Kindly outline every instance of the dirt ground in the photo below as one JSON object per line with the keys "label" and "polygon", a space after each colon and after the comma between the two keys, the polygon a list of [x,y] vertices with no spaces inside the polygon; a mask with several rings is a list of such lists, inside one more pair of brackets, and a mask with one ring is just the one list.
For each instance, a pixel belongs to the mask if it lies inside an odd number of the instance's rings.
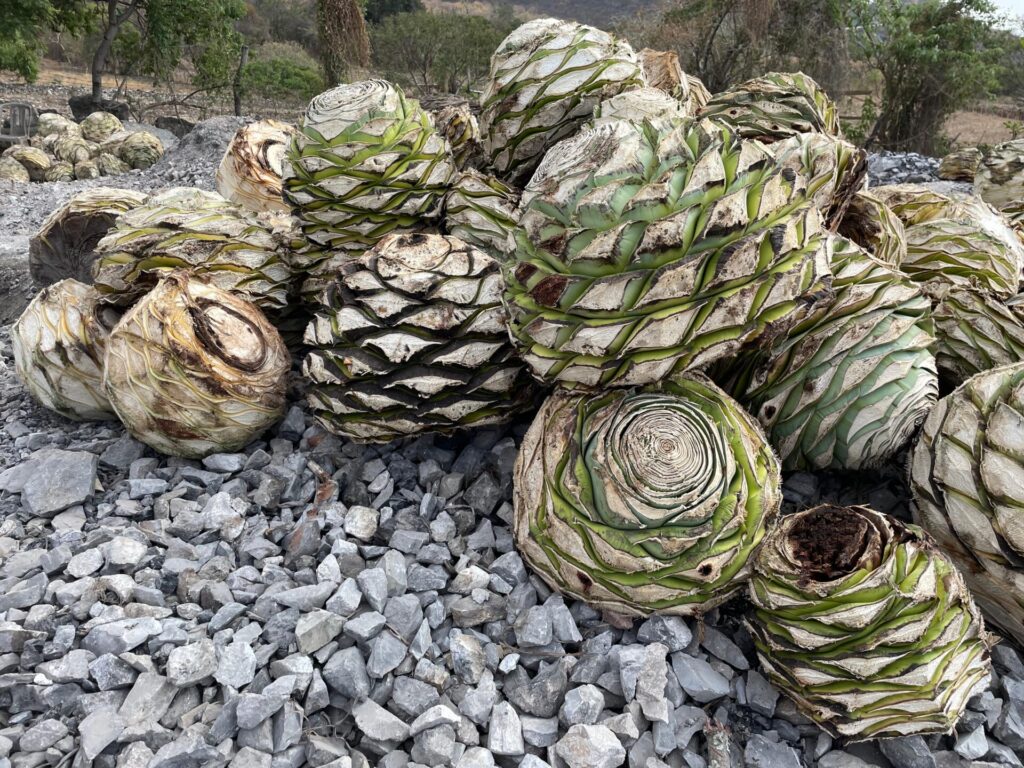
{"label": "dirt ground", "polygon": [[[67,101],[69,97],[87,92],[91,87],[91,76],[89,72],[47,59],[42,64],[37,81],[28,85],[13,73],[0,71],[0,101],[21,101],[30,103],[38,109],[54,110],[70,115]],[[190,92],[191,86],[187,83],[175,83],[175,94],[165,88],[157,87],[152,80],[141,78],[130,78],[127,84],[129,105],[132,109],[134,118],[140,122],[153,123],[158,116],[176,116],[195,122],[217,114],[231,114],[233,110],[230,93],[222,93],[215,97],[204,96],[194,100],[192,106],[149,106]],[[295,122],[300,118],[305,107],[304,101],[287,104],[252,98],[243,101],[243,113],[258,118],[273,118]],[[113,96],[117,84],[112,76],[103,78],[107,97]]]}
{"label": "dirt ground", "polygon": [[[67,99],[88,89],[91,84],[90,73],[47,58],[43,63],[38,80],[29,86],[11,73],[0,72],[0,101],[19,100],[28,102],[41,109],[55,109],[69,115]],[[973,109],[954,113],[946,122],[945,133],[955,147],[995,144],[1015,138],[1013,127],[1024,130],[1024,108],[1005,99],[975,105]],[[167,106],[144,110],[141,121],[152,123],[158,115],[179,116],[194,122],[215,114],[229,114],[232,110],[229,94],[198,100],[195,107],[178,108]],[[244,113],[257,117],[271,117],[294,122],[300,119],[305,104],[282,104],[250,99],[243,104]],[[158,89],[150,79],[132,78],[128,82],[130,100],[136,110],[169,98],[173,95],[165,89]],[[480,0],[429,0],[432,7],[458,4],[463,6],[488,5]],[[855,115],[859,109],[857,98],[843,100],[841,112]],[[112,77],[106,77],[105,86],[111,91],[117,86]],[[175,88],[179,93],[188,93],[189,85],[182,83]],[[1019,126],[1007,125],[1019,121]]]}

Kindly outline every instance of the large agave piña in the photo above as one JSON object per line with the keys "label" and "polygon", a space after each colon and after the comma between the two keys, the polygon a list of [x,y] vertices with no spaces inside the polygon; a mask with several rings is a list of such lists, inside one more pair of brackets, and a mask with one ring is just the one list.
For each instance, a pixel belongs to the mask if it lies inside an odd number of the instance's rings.
{"label": "large agave pi\u00f1a", "polygon": [[312,382],[308,402],[327,428],[361,441],[384,441],[399,437],[503,422],[531,403],[533,392],[523,364],[516,358],[505,329],[506,315],[501,303],[501,276],[498,262],[453,237],[416,233],[389,236],[369,251],[342,264],[333,293],[306,330],[305,342],[312,348],[303,365],[303,373]]}
{"label": "large agave pi\u00f1a", "polygon": [[493,258],[502,261],[507,258],[510,245],[509,238],[517,220],[517,209],[520,193],[497,179],[476,171],[471,170],[461,173],[455,180],[444,202],[444,224],[448,233],[457,237],[468,244],[482,250]]}
{"label": "large agave pi\u00f1a", "polygon": [[126,173],[130,170],[127,164],[114,154],[102,152],[95,157],[95,163],[102,176],[112,176],[119,175]]}
{"label": "large agave pi\u00f1a", "polygon": [[99,143],[105,140],[115,133],[124,129],[121,122],[114,114],[103,111],[95,111],[84,118],[78,126],[82,137],[88,141]]}
{"label": "large agave pi\u00f1a", "polygon": [[802,133],[816,132],[842,137],[836,105],[813,79],[800,72],[792,73],[773,72],[745,82],[721,93],[713,95],[700,112],[700,116],[722,122],[737,131],[743,137],[774,141]]}
{"label": "large agave pi\u00f1a", "polygon": [[646,389],[621,389],[583,395],[559,389],[545,402],[524,439],[514,471],[514,534],[521,555],[553,588],[604,609],[630,616],[659,612],[698,616],[740,591],[749,572],[749,560],[779,508],[781,498],[779,465],[758,427],[742,408],[702,376],[686,375]]}
{"label": "large agave pi\u00f1a", "polygon": [[1015,139],[992,148],[980,162],[974,180],[976,192],[987,202],[1000,209],[1014,204],[1024,199],[1024,139]]}
{"label": "large agave pi\u00f1a", "polygon": [[689,116],[684,105],[664,91],[649,87],[645,87],[623,92],[601,102],[595,107],[592,124],[597,125],[613,120],[624,120],[638,122],[650,120],[682,119]]}
{"label": "large agave pi\u00f1a", "polygon": [[90,159],[76,163],[74,167],[75,176],[76,180],[97,179],[102,175],[98,165],[94,160]]}
{"label": "large agave pi\u00f1a", "polygon": [[421,230],[439,215],[441,202],[456,169],[446,140],[435,131],[430,115],[415,101],[406,99],[401,89],[385,81],[377,80],[341,85],[314,98],[291,145],[284,175],[284,196],[299,219],[309,247],[295,256],[297,267],[331,275],[349,255],[362,253],[390,233]]}
{"label": "large agave pi\u00f1a", "polygon": [[104,388],[115,411],[133,437],[165,454],[197,458],[213,453],[239,451],[283,415],[290,357],[278,332],[255,305],[183,271],[170,273],[126,313],[108,337],[104,369]]}
{"label": "large agave pi\u00f1a", "polygon": [[114,413],[102,385],[103,362],[107,336],[119,317],[120,312],[101,302],[101,295],[92,287],[70,278],[41,289],[11,328],[11,340],[16,372],[27,390],[44,406],[68,418],[76,420],[98,420],[114,418]]}
{"label": "large agave pi\u00f1a", "polygon": [[1024,245],[1005,218],[989,205],[977,197],[946,195],[915,184],[877,187],[872,192],[904,222],[907,252],[901,264],[901,270],[933,294],[940,294],[950,286],[978,286],[1003,299],[1009,298],[1017,293],[1024,260]]}
{"label": "large agave pi\u00f1a", "polygon": [[506,271],[510,332],[535,375],[545,381],[596,387],[653,383],[683,369],[698,368],[731,354],[766,333],[781,333],[799,319],[801,307],[828,295],[829,267],[821,217],[811,199],[833,176],[795,173],[778,165],[762,144],[742,140],[708,121],[653,125],[616,121],[581,133],[552,149],[524,192],[515,236],[516,254]]}
{"label": "large agave pi\u00f1a", "polygon": [[838,225],[838,233],[847,238],[866,250],[876,258],[894,268],[898,269],[906,255],[907,248],[905,230],[903,223],[890,208],[871,192],[863,190],[859,190],[851,196],[847,207]]}
{"label": "large agave pi\u00f1a", "polygon": [[158,137],[146,131],[138,131],[130,134],[117,144],[117,154],[130,168],[140,170],[148,169],[158,161],[164,154],[164,146]]}
{"label": "large agave pi\u00f1a", "polygon": [[934,349],[939,369],[949,381],[957,386],[977,373],[1024,360],[1024,308],[1008,305],[996,297],[983,291],[968,287],[948,289],[934,307],[935,340]]}
{"label": "large agave pi\u00f1a", "polygon": [[263,120],[249,123],[238,130],[229,144],[217,170],[215,179],[217,191],[225,198],[248,209],[259,212],[271,211],[290,212],[290,207],[282,198],[282,174],[288,148],[295,133],[293,126],[272,120]]}
{"label": "large agave pi\u00f1a", "polygon": [[90,160],[99,150],[98,145],[85,140],[81,135],[69,132],[61,134],[54,140],[52,148],[53,153],[58,160],[68,162],[73,165]]}
{"label": "large agave pi\u00f1a", "polygon": [[[64,161],[54,161],[48,169],[46,170],[44,180],[48,182],[65,182],[75,180],[75,167],[71,164]],[[91,275],[87,280],[91,282]]]}
{"label": "large agave pi\u00f1a", "polygon": [[858,469],[880,465],[905,446],[938,397],[937,365],[929,347],[932,342],[929,301],[914,284],[844,239],[837,239],[832,261],[834,301],[816,308],[773,347],[725,366],[727,375],[740,374],[738,381],[727,387],[760,421],[786,469]]}
{"label": "large agave pi\u00f1a", "polygon": [[44,181],[46,172],[52,163],[51,158],[42,150],[26,145],[14,145],[4,150],[2,157],[18,162],[26,171],[31,181]]}
{"label": "large agave pi\u00f1a", "polygon": [[1024,642],[1024,437],[1024,363],[1017,363],[977,374],[950,395],[942,399],[925,422],[922,435],[911,456],[911,487],[914,494],[914,520],[930,533],[961,568],[973,595],[989,620],[1020,642]]}
{"label": "large agave pi\u00f1a", "polygon": [[795,702],[800,710],[830,734],[850,741],[952,731],[971,697],[986,690],[990,677],[989,647],[993,644],[960,573],[921,530],[867,508],[824,506],[780,518],[754,559],[749,593],[755,609],[749,623],[761,663],[774,684]]}
{"label": "large agave pi\u00f1a", "polygon": [[65,278],[72,278],[84,283],[92,283],[92,269],[96,254],[96,246],[113,226],[118,216],[145,203],[148,195],[133,190],[99,187],[78,193],[51,213],[29,243],[29,270],[34,281],[39,285],[45,286]]}
{"label": "large agave pi\u00f1a", "polygon": [[78,124],[65,116],[54,112],[43,112],[38,115],[35,126],[35,134],[41,136],[47,136],[68,131],[78,133],[80,133],[80,128]]}
{"label": "large agave pi\u00f1a", "polygon": [[186,269],[195,274],[204,275],[217,287],[235,292],[251,300],[265,310],[280,310],[287,306],[293,278],[288,262],[288,246],[295,237],[292,218],[284,215],[255,214],[230,203],[216,193],[190,188],[172,188],[151,197],[146,203],[120,215],[115,225],[96,245],[97,256],[93,269],[95,285],[113,302],[127,305],[147,292],[165,275],[177,269]]}
{"label": "large agave pi\u00f1a", "polygon": [[488,84],[481,99],[482,109],[480,120],[484,152],[499,177],[516,184],[525,182],[550,147],[572,134],[592,115],[594,108],[601,100],[644,83],[638,58],[628,43],[593,27],[549,18],[531,20],[514,30],[499,46],[492,57]]}

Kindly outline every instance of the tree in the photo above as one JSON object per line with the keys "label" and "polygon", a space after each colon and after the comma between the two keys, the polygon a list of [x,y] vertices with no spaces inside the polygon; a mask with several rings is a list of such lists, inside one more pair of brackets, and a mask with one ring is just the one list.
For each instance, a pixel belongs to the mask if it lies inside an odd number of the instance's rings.
{"label": "tree", "polygon": [[882,80],[881,103],[866,142],[890,149],[936,154],[940,149],[942,123],[951,113],[984,94],[997,84],[998,63],[1001,53],[994,31],[999,20],[989,0],[925,0],[912,4],[897,0],[850,0],[849,12],[854,44],[867,63],[879,72]]}
{"label": "tree", "polygon": [[0,70],[13,71],[29,82],[34,81],[38,74],[38,67],[42,52],[42,40],[48,31],[80,32],[86,29],[90,20],[86,8],[75,0],[0,0],[0,18],[3,22],[0,26]]}
{"label": "tree", "polygon": [[390,16],[372,29],[375,65],[384,75],[424,94],[439,91],[456,94],[462,93],[487,73],[491,54],[509,31],[482,16],[459,16],[421,12]]}
{"label": "tree", "polygon": [[367,0],[365,6],[365,17],[367,22],[371,24],[378,24],[387,17],[402,13],[420,12],[425,10],[422,0]]}
{"label": "tree", "polygon": [[320,38],[320,56],[325,80],[330,87],[345,80],[348,71],[352,66],[365,67],[369,62],[369,42],[366,26],[358,0],[317,0],[317,16]]}
{"label": "tree", "polygon": [[[0,12],[4,18],[13,20],[11,25],[0,25],[0,65],[28,76],[35,72],[41,52],[41,39],[47,31],[64,29],[97,34],[91,65],[92,100],[98,102],[103,100],[103,75],[108,72],[112,54],[116,49],[120,57],[138,72],[160,78],[168,78],[184,57],[188,56],[196,66],[196,80],[205,88],[215,81],[227,84],[240,41],[232,25],[245,14],[244,0],[50,0],[0,0]],[[5,9],[6,4],[17,8]]]}
{"label": "tree", "polygon": [[771,70],[802,70],[817,80],[828,90],[839,90],[843,85],[848,69],[845,21],[842,11],[843,0],[670,0],[652,13],[642,13],[619,25],[618,30],[637,46],[676,51],[685,70],[700,78],[713,93]]}

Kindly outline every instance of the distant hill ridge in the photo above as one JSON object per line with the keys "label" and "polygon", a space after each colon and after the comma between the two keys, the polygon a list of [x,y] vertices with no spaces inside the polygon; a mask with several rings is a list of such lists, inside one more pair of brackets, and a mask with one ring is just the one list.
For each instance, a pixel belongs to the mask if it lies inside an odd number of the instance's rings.
{"label": "distant hill ridge", "polygon": [[[549,16],[580,21],[602,28],[607,28],[617,19],[655,8],[661,4],[661,0],[514,0],[513,4],[517,10],[531,16]],[[498,0],[469,0],[468,2],[459,0],[427,0],[426,5],[433,10],[461,10],[476,13],[484,12],[490,6],[509,4]]]}

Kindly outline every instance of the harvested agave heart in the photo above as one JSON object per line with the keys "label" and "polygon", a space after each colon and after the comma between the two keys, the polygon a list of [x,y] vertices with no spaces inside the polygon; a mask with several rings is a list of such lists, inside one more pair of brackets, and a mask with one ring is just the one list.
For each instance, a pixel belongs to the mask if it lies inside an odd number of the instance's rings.
{"label": "harvested agave heart", "polygon": [[181,270],[169,275],[128,311],[109,336],[105,360],[104,387],[116,413],[134,437],[163,453],[197,459],[212,453],[238,451],[282,417],[291,358],[279,334],[256,305]]}
{"label": "harvested agave heart", "polygon": [[921,529],[864,507],[825,506],[779,518],[754,559],[749,594],[755,609],[749,623],[761,664],[774,684],[795,702],[800,710],[832,735],[852,740],[951,732],[964,712],[969,699],[987,688],[991,672],[988,652],[995,639],[988,635],[961,574]]}
{"label": "harvested agave heart", "polygon": [[95,288],[72,279],[65,279],[42,289],[10,329],[16,371],[20,380],[38,402],[65,417],[76,420],[101,420],[114,418],[115,414],[102,385],[104,358],[108,335],[121,315],[119,310],[104,303],[101,295]]}

